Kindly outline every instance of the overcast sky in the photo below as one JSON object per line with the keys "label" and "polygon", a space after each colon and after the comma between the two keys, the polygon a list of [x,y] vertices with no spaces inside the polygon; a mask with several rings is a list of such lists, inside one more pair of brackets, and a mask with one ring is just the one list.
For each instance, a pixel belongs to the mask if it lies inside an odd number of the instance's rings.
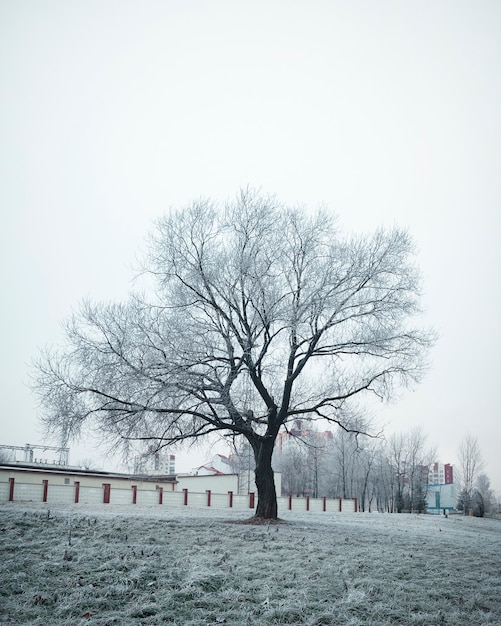
{"label": "overcast sky", "polygon": [[[501,496],[501,423],[499,406],[501,225],[501,3],[497,0],[378,0],[157,1],[97,0],[0,0],[0,177],[2,301],[0,325],[2,409],[0,444],[42,443],[35,398],[27,385],[29,364],[40,348],[62,339],[60,324],[85,296],[98,300],[123,300],[131,288],[134,262],[154,218],[201,195],[224,200],[249,183],[287,202],[329,207],[350,231],[370,230],[380,225],[405,225],[416,240],[424,281],[425,323],[434,325],[441,337],[432,354],[433,368],[422,385],[379,414],[388,434],[422,425],[442,462],[455,462],[460,441],[468,432],[477,436],[493,486]],[[89,440],[71,447],[72,463],[84,457],[101,458]],[[204,460],[201,455],[179,455],[178,469],[186,470]]]}

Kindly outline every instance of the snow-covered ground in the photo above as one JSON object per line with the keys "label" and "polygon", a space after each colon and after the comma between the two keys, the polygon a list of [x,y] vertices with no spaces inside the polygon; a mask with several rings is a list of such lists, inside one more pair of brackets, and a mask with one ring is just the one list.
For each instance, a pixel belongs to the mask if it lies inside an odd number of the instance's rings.
{"label": "snow-covered ground", "polygon": [[501,521],[472,518],[373,514],[285,514],[283,524],[255,526],[229,523],[246,518],[243,513],[202,510],[171,511],[131,507],[128,515],[112,506],[91,508],[28,506],[24,504],[0,505],[0,622],[25,625],[138,624],[215,625],[219,624],[248,625],[289,624],[322,625],[501,625]]}

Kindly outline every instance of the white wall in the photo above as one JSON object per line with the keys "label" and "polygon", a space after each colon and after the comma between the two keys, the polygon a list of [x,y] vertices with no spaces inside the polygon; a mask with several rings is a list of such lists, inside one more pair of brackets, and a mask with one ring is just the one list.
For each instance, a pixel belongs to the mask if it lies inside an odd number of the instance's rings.
{"label": "white wall", "polygon": [[[457,499],[456,486],[453,482],[452,484],[432,485],[428,485],[427,498],[426,496],[427,510],[429,512],[441,513],[444,508],[449,510],[451,509],[455,509],[457,505]],[[439,506],[437,506],[437,492],[439,495]]]}
{"label": "white wall", "polygon": [[[43,480],[47,481],[47,503],[74,504],[77,491],[75,481],[79,482],[77,506],[100,505],[107,506],[104,502],[104,484],[110,484],[110,505],[135,506],[178,508],[186,506],[184,489],[188,490],[187,497],[187,508],[206,508],[209,504],[208,490],[210,490],[210,507],[216,509],[230,509],[230,497],[228,492],[232,492],[232,508],[252,514],[251,497],[247,494],[238,494],[238,478],[237,474],[227,475],[197,476],[189,475],[178,477],[179,481],[174,492],[171,483],[134,481],[129,477],[94,475],[81,476],[68,472],[67,476],[55,473],[16,470],[0,468],[0,504],[9,501],[10,489],[9,478],[14,479],[14,502],[42,502],[44,495]],[[289,510],[296,511],[324,512],[333,513],[354,511],[354,501],[344,499],[341,504],[339,499],[288,498],[278,496],[278,513]],[[280,475],[275,475],[279,495]],[[136,504],[133,504],[134,486],[136,490]],[[160,505],[160,487],[162,487],[162,505]],[[257,489],[254,498],[254,507],[257,502]]]}
{"label": "white wall", "polygon": [[186,488],[191,492],[205,493],[208,489],[214,493],[225,494],[232,490],[236,495],[238,492],[238,475],[234,474],[226,475],[177,475],[178,484],[176,488],[178,491]]}

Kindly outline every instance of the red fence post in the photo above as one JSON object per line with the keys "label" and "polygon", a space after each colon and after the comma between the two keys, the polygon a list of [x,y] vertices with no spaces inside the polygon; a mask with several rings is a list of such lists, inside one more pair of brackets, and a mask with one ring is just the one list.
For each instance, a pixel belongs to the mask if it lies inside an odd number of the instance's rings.
{"label": "red fence post", "polygon": [[79,502],[80,484],[80,482],[76,480],[74,484],[75,488],[74,502],[77,503]]}
{"label": "red fence post", "polygon": [[229,499],[229,507],[232,508],[233,506],[233,491],[228,491]]}
{"label": "red fence post", "polygon": [[342,498],[339,498],[339,512],[342,512]]}
{"label": "red fence post", "polygon": [[288,509],[291,510],[292,510],[292,495],[289,495],[288,502]]}
{"label": "red fence post", "polygon": [[306,496],[306,511],[309,511],[310,509],[310,496]]}
{"label": "red fence post", "polygon": [[255,494],[254,492],[250,492],[249,495],[249,508],[254,508],[255,498]]}
{"label": "red fence post", "polygon": [[107,483],[103,483],[103,503],[106,504],[110,503],[111,484]]}
{"label": "red fence post", "polygon": [[138,486],[135,485],[131,486],[132,490],[132,503],[135,504],[137,503],[137,487]]}
{"label": "red fence post", "polygon": [[211,505],[211,490],[206,490],[207,498],[207,506],[210,507]]}
{"label": "red fence post", "polygon": [[159,487],[159,504],[162,505],[163,503],[163,487]]}
{"label": "red fence post", "polygon": [[48,492],[48,480],[46,479],[42,481],[43,483],[43,501],[44,503],[47,502]]}
{"label": "red fence post", "polygon": [[185,488],[183,490],[183,503],[186,507],[188,504],[188,490],[189,489]]}
{"label": "red fence post", "polygon": [[323,512],[326,512],[326,498],[324,495],[323,500]]}
{"label": "red fence post", "polygon": [[10,479],[9,477],[9,501],[13,501],[14,499],[14,494],[15,478],[11,477]]}

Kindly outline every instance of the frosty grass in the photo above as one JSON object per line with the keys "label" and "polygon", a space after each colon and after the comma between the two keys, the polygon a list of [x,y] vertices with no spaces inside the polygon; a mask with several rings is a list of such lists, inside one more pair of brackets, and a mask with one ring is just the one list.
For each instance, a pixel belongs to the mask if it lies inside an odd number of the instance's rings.
{"label": "frosty grass", "polygon": [[334,625],[501,625],[501,521],[455,517],[373,514],[285,514],[283,524],[254,526],[230,523],[245,518],[241,512],[204,511],[172,511],[153,509],[92,508],[6,504],[0,506],[0,623],[31,625],[105,625],[150,624],[205,625],[231,624],[240,626],[278,624]]}

